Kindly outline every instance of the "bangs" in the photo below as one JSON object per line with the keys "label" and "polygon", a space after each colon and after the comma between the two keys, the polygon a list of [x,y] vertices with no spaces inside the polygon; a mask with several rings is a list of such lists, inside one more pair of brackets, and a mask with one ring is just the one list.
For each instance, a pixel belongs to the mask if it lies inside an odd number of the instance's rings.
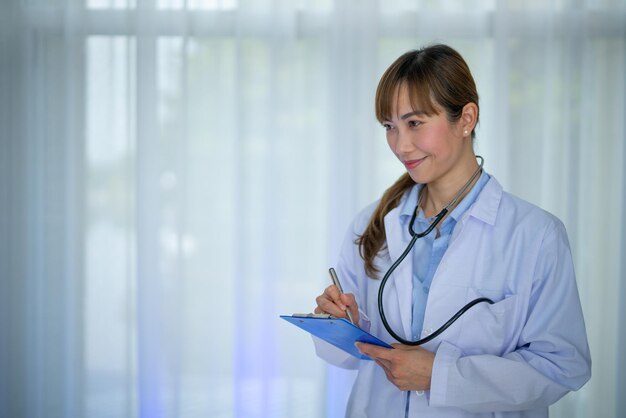
{"label": "bangs", "polygon": [[402,85],[406,85],[408,89],[409,98],[411,105],[413,111],[420,111],[429,116],[439,113],[438,108],[435,103],[432,96],[432,90],[425,74],[421,73],[414,68],[401,68],[407,65],[399,65],[390,67],[383,75],[379,83],[376,93],[375,104],[376,118],[381,122],[392,119],[394,109],[398,101],[398,94]]}

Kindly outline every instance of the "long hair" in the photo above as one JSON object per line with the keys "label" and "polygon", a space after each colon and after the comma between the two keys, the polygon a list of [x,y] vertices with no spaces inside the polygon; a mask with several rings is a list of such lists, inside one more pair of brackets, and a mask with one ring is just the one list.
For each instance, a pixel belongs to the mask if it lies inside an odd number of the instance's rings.
{"label": "long hair", "polygon": [[[381,122],[392,119],[392,113],[398,88],[404,83],[407,87],[412,108],[424,112],[428,115],[438,114],[442,108],[451,123],[458,121],[466,104],[475,103],[478,107],[478,95],[474,80],[467,64],[457,51],[446,45],[439,44],[407,52],[394,61],[381,77],[376,91],[375,104],[376,117]],[[385,239],[384,216],[398,205],[403,194],[415,184],[408,173],[404,173],[394,184],[385,191],[363,234],[356,239],[355,243],[359,245],[359,252],[364,261],[366,274],[372,278],[376,278],[379,272],[374,263],[375,256],[385,248]],[[474,129],[470,136],[475,137]]]}

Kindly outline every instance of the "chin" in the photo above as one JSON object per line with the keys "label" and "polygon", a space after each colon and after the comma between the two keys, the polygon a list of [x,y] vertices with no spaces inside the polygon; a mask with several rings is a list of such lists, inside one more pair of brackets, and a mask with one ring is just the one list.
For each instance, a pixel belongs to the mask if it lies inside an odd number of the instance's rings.
{"label": "chin", "polygon": [[411,171],[407,171],[411,178],[414,182],[420,184],[424,184],[428,183],[428,179],[426,176],[422,175],[420,175]]}
{"label": "chin", "polygon": [[417,170],[413,171],[411,170],[407,170],[407,172],[413,181],[419,184],[425,184],[431,181],[432,180],[431,176],[425,175],[421,169],[422,173],[417,172]]}

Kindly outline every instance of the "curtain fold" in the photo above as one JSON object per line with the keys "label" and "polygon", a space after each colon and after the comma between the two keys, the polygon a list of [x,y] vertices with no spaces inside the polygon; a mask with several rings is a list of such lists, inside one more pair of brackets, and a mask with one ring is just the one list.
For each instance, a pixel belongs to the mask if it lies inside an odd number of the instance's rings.
{"label": "curtain fold", "polygon": [[450,43],[466,58],[479,86],[481,116],[475,148],[485,159],[485,167],[510,191],[559,216],[568,229],[594,363],[592,382],[550,408],[554,417],[623,416],[626,366],[621,354],[624,341],[626,227],[624,221],[626,174],[626,6],[623,1],[417,1],[57,0],[8,1],[0,20],[0,343],[0,416],[21,417],[341,417],[354,374],[326,366],[315,357],[309,336],[278,320],[278,315],[312,310],[315,296],[329,283],[326,271],[334,263],[348,224],[359,209],[376,199],[402,172],[374,118],[373,101],[377,81],[386,67],[402,52],[434,42]]}

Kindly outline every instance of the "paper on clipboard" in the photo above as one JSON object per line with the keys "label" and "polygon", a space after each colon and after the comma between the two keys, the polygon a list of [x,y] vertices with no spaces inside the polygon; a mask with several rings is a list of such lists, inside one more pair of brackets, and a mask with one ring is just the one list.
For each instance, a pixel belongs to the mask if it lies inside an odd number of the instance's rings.
{"label": "paper on clipboard", "polygon": [[352,355],[360,359],[371,360],[368,356],[361,354],[355,346],[356,341],[376,345],[387,348],[393,348],[388,344],[358,327],[345,319],[326,316],[322,317],[313,315],[280,315],[281,318],[343,350]]}

